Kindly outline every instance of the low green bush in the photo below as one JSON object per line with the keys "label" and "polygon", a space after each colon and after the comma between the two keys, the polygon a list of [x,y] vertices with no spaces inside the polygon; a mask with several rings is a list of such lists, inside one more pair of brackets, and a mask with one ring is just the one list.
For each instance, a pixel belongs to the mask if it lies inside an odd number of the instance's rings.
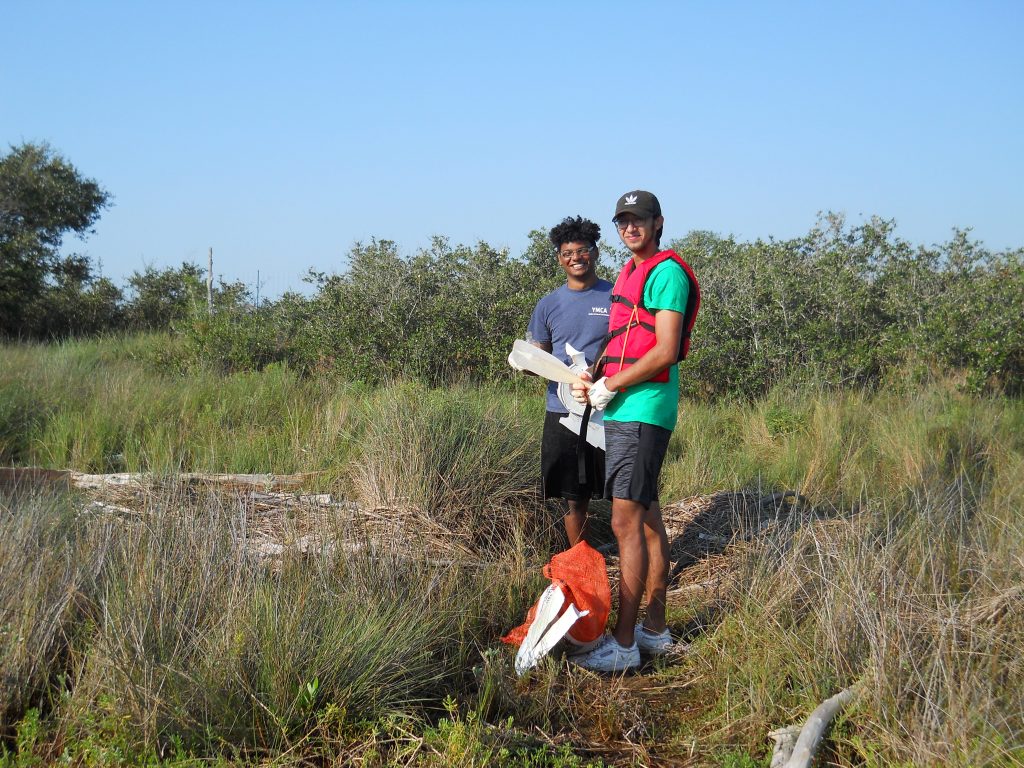
{"label": "low green bush", "polygon": [[[856,226],[830,213],[802,238],[745,242],[697,231],[668,244],[692,264],[701,282],[703,301],[689,360],[681,367],[681,384],[687,396],[704,399],[726,396],[757,397],[784,383],[833,388],[898,384],[914,367],[964,371],[964,385],[974,391],[997,390],[1016,394],[1024,377],[1024,337],[1016,310],[1024,301],[1024,250],[991,252],[958,230],[947,244],[917,248],[897,236],[893,222],[876,217]],[[376,382],[402,376],[437,384],[453,379],[504,381],[512,375],[504,360],[514,338],[523,336],[531,311],[539,298],[563,282],[543,233],[533,231],[531,246],[519,258],[481,243],[469,248],[437,237],[430,248],[405,256],[391,240],[355,244],[340,274],[312,273],[315,292],[309,298],[291,293],[256,310],[246,302],[221,302],[212,318],[203,306],[180,320],[176,327],[186,340],[179,364],[189,367],[208,365],[219,371],[250,370],[281,361],[301,371],[330,371],[345,378]],[[601,273],[611,280],[627,255],[602,243]]]}
{"label": "low green bush", "polygon": [[827,215],[803,238],[746,243],[704,232],[694,232],[671,244],[695,269],[703,287],[703,301],[690,359],[680,368],[683,391],[701,398],[726,394],[756,396],[787,382],[831,387],[870,386],[900,378],[907,367],[925,362],[944,371],[963,370],[973,391],[989,388],[1015,393],[1024,379],[1024,331],[1018,317],[1024,298],[1024,249],[993,253],[958,230],[949,242],[936,247],[915,247],[897,236],[893,222],[876,218],[852,227],[841,216]]}

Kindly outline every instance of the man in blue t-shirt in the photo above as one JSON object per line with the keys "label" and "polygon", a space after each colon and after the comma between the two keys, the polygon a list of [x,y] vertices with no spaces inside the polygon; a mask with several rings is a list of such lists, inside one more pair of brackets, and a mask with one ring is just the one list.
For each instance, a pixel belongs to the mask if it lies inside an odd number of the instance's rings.
{"label": "man in blue t-shirt", "polygon": [[[612,285],[596,275],[600,229],[596,223],[578,216],[566,218],[548,233],[559,263],[566,276],[566,284],[541,299],[533,311],[529,324],[527,340],[571,365],[565,350],[566,342],[585,354],[587,365],[593,364],[608,328],[609,301]],[[550,381],[547,392],[547,408],[541,450],[542,487],[544,498],[566,499],[567,505],[563,509],[565,527],[570,547],[585,537],[589,498],[602,498],[604,485],[604,452],[587,443],[583,444],[587,481],[579,483],[578,436],[559,422],[569,412],[558,398],[556,383]]]}

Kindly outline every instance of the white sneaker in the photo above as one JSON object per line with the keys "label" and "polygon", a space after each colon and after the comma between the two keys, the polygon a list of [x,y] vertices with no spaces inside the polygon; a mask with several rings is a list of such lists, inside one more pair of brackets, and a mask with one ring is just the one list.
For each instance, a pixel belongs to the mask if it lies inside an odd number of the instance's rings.
{"label": "white sneaker", "polygon": [[569,660],[574,664],[593,671],[609,673],[622,672],[638,668],[640,664],[640,654],[636,641],[631,647],[625,648],[618,643],[612,635],[605,635],[599,645],[588,653],[571,656]]}
{"label": "white sneaker", "polygon": [[673,643],[670,633],[667,629],[659,633],[656,633],[644,627],[642,623],[638,623],[635,628],[635,642],[638,647],[640,652],[650,656],[661,656],[667,654],[672,647]]}
{"label": "white sneaker", "polygon": [[564,648],[566,656],[577,656],[588,653],[600,645],[603,640],[603,635],[591,641],[584,642],[577,640],[570,634],[566,634],[564,638]]}

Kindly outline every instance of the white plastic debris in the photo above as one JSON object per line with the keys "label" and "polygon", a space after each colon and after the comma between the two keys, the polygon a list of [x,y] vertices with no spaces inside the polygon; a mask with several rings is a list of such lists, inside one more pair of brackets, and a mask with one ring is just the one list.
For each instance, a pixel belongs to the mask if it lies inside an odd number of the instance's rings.
{"label": "white plastic debris", "polygon": [[520,676],[533,667],[566,635],[578,619],[589,614],[587,610],[580,611],[574,604],[568,603],[563,614],[559,614],[565,604],[564,594],[556,584],[551,584],[544,591],[538,600],[537,611],[515,659],[515,671]]}
{"label": "white plastic debris", "polygon": [[[578,436],[582,427],[582,418],[586,407],[572,398],[572,384],[560,383],[557,389],[557,394],[560,401],[569,412],[567,416],[561,418],[558,422]],[[605,440],[603,424],[603,411],[592,410],[589,420],[586,439],[589,444],[605,451]],[[565,343],[566,354],[572,362],[570,369],[575,373],[586,371],[588,367],[584,353],[575,349],[571,344]]]}

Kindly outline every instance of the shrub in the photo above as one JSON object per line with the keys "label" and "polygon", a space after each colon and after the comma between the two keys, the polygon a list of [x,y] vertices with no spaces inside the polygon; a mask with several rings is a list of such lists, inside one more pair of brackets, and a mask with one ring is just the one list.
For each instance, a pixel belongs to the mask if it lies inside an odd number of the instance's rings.
{"label": "shrub", "polygon": [[915,248],[896,236],[893,222],[875,218],[857,226],[848,226],[842,216],[831,214],[822,218],[806,237],[791,240],[744,243],[698,231],[671,245],[695,268],[704,293],[690,359],[680,368],[683,391],[698,397],[738,394],[749,397],[763,394],[781,382],[815,383],[829,387],[877,385],[888,372],[928,359],[941,369],[967,369],[974,388],[988,384],[1018,392],[1024,348],[1024,333],[1017,317],[1024,295],[1024,250],[993,254],[957,231],[950,242],[936,250]]}

